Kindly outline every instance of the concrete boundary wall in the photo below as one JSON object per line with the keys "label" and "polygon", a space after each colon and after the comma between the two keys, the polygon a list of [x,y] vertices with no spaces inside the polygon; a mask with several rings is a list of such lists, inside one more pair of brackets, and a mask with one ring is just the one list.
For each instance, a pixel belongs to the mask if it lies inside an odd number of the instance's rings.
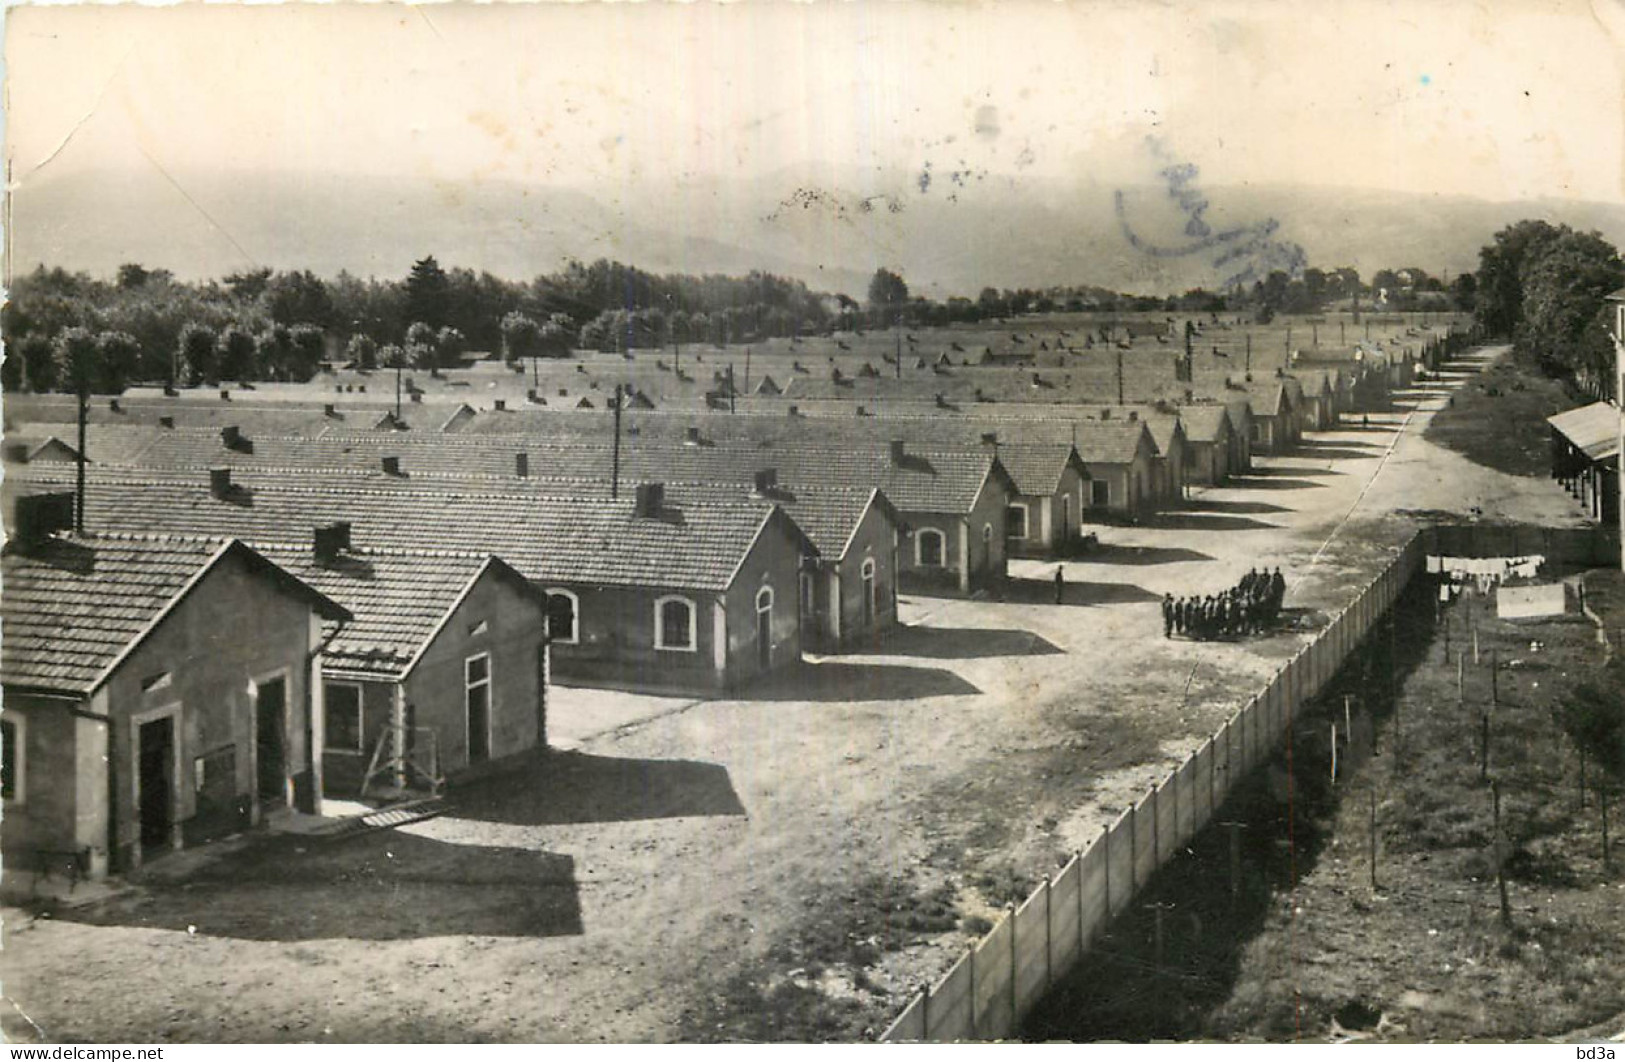
{"label": "concrete boundary wall", "polygon": [[[880,1038],[886,1042],[993,1040],[1015,1036],[1023,1017],[1102,935],[1110,919],[1125,910],[1158,869],[1172,859],[1204,828],[1240,779],[1273,755],[1294,718],[1303,712],[1387,613],[1430,552],[1438,552],[1437,532],[1453,529],[1430,529],[1414,536],[1382,572],[1365,586],[1258,694],[1248,699],[1218,730],[1051,878],[1044,880],[1024,902],[1010,911],[937,982],[917,993]],[[1591,548],[1577,539],[1561,544],[1569,554]],[[1451,552],[1466,555],[1462,540],[1450,539]]]}

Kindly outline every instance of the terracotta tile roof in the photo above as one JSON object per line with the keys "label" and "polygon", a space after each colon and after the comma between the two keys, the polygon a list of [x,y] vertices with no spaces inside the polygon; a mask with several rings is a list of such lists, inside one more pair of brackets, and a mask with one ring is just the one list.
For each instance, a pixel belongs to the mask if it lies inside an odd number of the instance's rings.
{"label": "terracotta tile roof", "polygon": [[140,534],[127,536],[70,536],[54,538],[24,548],[8,547],[3,559],[4,592],[0,599],[0,674],[6,684],[85,696],[99,686],[117,660],[133,647],[203,574],[228,553],[239,551],[259,567],[279,575],[285,585],[301,589],[320,610],[335,619],[346,618],[342,609],[274,567],[238,541]]}
{"label": "terracotta tile roof", "polygon": [[265,555],[351,611],[355,619],[334,630],[323,657],[325,673],[338,677],[357,677],[393,680],[403,678],[468,588],[489,569],[509,573],[535,595],[519,575],[492,556],[448,551],[345,551],[326,563],[318,563],[309,546],[266,546]]}
{"label": "terracotta tile roof", "polygon": [[1200,443],[1212,443],[1221,441],[1233,429],[1225,406],[1217,404],[1192,404],[1179,408],[1188,441]]}
{"label": "terracotta tile roof", "polygon": [[[317,525],[349,520],[356,548],[390,550],[440,549],[500,556],[533,581],[718,590],[729,587],[736,569],[771,518],[788,521],[795,536],[802,534],[787,515],[768,501],[743,497],[721,497],[669,506],[660,518],[634,517],[633,478],[624,479],[621,500],[545,495],[537,491],[496,491],[490,483],[421,489],[404,482],[366,482],[330,474],[234,473],[234,489],[224,500],[211,495],[205,475],[194,473],[97,469],[87,484],[86,518],[89,529],[150,530],[234,536],[256,543],[302,545]],[[7,494],[67,483],[71,475],[31,469],[29,478],[7,477]]]}

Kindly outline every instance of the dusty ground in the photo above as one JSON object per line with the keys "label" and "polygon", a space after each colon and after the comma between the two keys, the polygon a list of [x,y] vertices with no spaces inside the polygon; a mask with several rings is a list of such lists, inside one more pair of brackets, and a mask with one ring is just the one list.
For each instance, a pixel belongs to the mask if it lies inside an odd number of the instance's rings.
{"label": "dusty ground", "polygon": [[[1066,564],[1067,601],[1053,605],[1050,563],[1018,562],[1007,601],[904,598],[905,629],[870,652],[819,661],[740,702],[559,695],[554,724],[571,746],[524,774],[460,794],[451,815],[339,845],[283,839],[247,847],[183,882],[152,881],[108,902],[51,912],[6,909],[3,1030],[9,1037],[78,1040],[609,1040],[862,1038],[879,1032],[917,984],[941,973],[993,908],[1018,896],[1198,742],[1307,635],[1293,630],[1239,645],[1162,640],[1159,595],[1225,588],[1255,563],[1282,567],[1294,618],[1308,628],[1405,536],[1396,509],[1467,511],[1554,524],[1578,522],[1576,505],[1548,480],[1518,479],[1430,441],[1423,432],[1448,387],[1426,387],[1362,428],[1313,435],[1300,455],[1261,461],[1258,474],[1210,492],[1151,527],[1106,529],[1100,557]],[[1464,362],[1445,384],[1457,387],[1478,364]]]}

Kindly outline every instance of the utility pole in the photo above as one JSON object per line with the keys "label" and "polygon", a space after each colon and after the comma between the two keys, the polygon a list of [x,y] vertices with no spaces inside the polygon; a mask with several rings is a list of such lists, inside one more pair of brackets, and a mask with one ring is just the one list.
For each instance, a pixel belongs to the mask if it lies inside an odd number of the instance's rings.
{"label": "utility pole", "polygon": [[1246,823],[1241,821],[1227,821],[1220,824],[1228,827],[1229,845],[1229,876],[1231,907],[1232,914],[1240,902],[1242,886],[1242,871],[1240,830],[1246,827]]}
{"label": "utility pole", "polygon": [[1495,848],[1496,873],[1499,896],[1501,921],[1504,927],[1511,928],[1511,913],[1505,873],[1501,832],[1501,807],[1499,782],[1491,782],[1493,805],[1493,840]]}
{"label": "utility pole", "polygon": [[748,345],[745,355],[744,388],[748,393],[750,386],[750,371],[751,349]]}
{"label": "utility pole", "polygon": [[77,420],[78,438],[76,465],[76,495],[74,511],[74,524],[76,533],[83,534],[86,487],[88,396],[88,386],[83,384],[77,388],[78,402]]}
{"label": "utility pole", "polygon": [[394,420],[397,428],[400,426],[401,420],[402,365],[402,355],[397,355],[395,360],[396,376]]}
{"label": "utility pole", "polygon": [[1377,806],[1375,781],[1368,791],[1368,840],[1369,862],[1369,877],[1370,885],[1373,891],[1378,890],[1377,863],[1377,845],[1376,814]]}
{"label": "utility pole", "polygon": [[730,361],[727,371],[729,406],[730,415],[735,412],[735,397],[734,374],[733,364]]}
{"label": "utility pole", "polygon": [[616,385],[613,407],[614,432],[612,458],[612,499],[618,499],[618,492],[621,440],[622,402],[623,385]]}
{"label": "utility pole", "polygon": [[1251,373],[1251,352],[1252,348],[1250,331],[1246,335],[1246,352],[1245,371],[1249,377]]}
{"label": "utility pole", "polygon": [[1124,368],[1122,351],[1119,349],[1116,353],[1117,387],[1118,406],[1125,405]]}

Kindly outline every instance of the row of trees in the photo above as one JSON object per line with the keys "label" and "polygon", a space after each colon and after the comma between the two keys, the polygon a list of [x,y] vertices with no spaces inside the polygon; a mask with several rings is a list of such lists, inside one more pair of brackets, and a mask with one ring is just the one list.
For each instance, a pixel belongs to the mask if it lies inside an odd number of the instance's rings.
{"label": "row of trees", "polygon": [[1199,288],[1168,297],[1126,294],[1092,286],[982,290],[976,299],[955,296],[938,302],[912,293],[900,272],[877,269],[862,303],[846,295],[813,293],[804,283],[757,271],[743,277],[658,275],[616,262],[570,263],[559,272],[519,283],[464,269],[445,269],[429,255],[398,280],[361,279],[345,272],[327,280],[307,271],[250,270],[205,283],[182,283],[165,270],[126,263],[111,282],[44,267],[17,279],[0,321],[11,355],[4,364],[4,386],[46,390],[66,386],[64,343],[79,348],[88,332],[96,347],[93,389],[113,391],[134,380],[196,384],[227,380],[304,380],[315,374],[324,357],[343,357],[365,368],[402,367],[433,370],[454,365],[469,351],[499,351],[510,361],[566,356],[573,347],[616,351],[690,343],[724,344],[864,327],[939,326],[1038,312],[1250,312],[1265,319],[1277,312],[1316,312],[1340,300],[1406,309],[1418,298],[1473,302],[1473,278],[1469,273],[1448,286],[1417,268],[1378,271],[1368,286],[1354,269],[1306,269],[1296,278],[1278,270],[1249,288],[1220,293]]}
{"label": "row of trees", "polygon": [[1481,249],[1475,315],[1479,325],[1486,333],[1511,337],[1519,351],[1534,357],[1548,375],[1594,382],[1611,388],[1613,345],[1608,331],[1607,296],[1625,285],[1625,266],[1617,249],[1597,232],[1583,232],[1537,220],[1523,220],[1496,233],[1493,242]]}
{"label": "row of trees", "polygon": [[757,271],[743,277],[656,275],[617,262],[569,263],[563,270],[520,283],[465,269],[447,270],[429,255],[398,280],[362,279],[346,272],[327,280],[307,271],[250,270],[202,283],[182,283],[166,270],[126,263],[111,281],[44,267],[16,279],[0,320],[9,351],[4,384],[50,389],[62,380],[59,340],[73,329],[89,332],[118,359],[95,372],[96,389],[135,380],[301,379],[315,372],[323,355],[346,355],[364,365],[445,367],[470,350],[499,351],[511,359],[558,356],[577,344],[611,350],[669,340],[723,342],[826,330],[833,319],[834,299],[811,291],[804,283]]}

